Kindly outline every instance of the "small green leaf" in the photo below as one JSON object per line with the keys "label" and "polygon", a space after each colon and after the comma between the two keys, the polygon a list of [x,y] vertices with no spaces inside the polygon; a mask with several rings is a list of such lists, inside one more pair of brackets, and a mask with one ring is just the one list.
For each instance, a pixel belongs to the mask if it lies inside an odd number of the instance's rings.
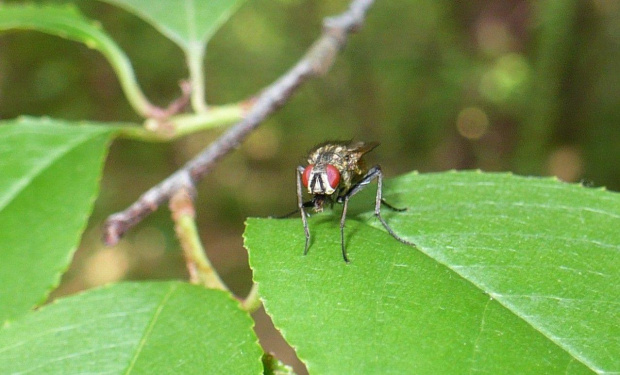
{"label": "small green leaf", "polygon": [[178,45],[185,52],[192,86],[191,102],[195,112],[202,113],[208,112],[204,96],[204,59],[207,43],[212,36],[245,0],[210,0],[206,1],[186,0],[155,1],[145,0],[101,0],[111,4],[116,5],[140,17]]}
{"label": "small green leaf", "polygon": [[149,117],[153,106],[143,94],[138,84],[129,59],[113,40],[95,23],[81,15],[78,10],[71,6],[65,5],[61,6],[49,5],[42,6],[30,4],[23,5],[7,4],[0,4],[0,31],[19,29],[24,30],[35,30],[82,43],[89,47],[100,51],[108,60],[115,71],[130,103],[138,113],[145,117]]}
{"label": "small green leaf", "polygon": [[26,119],[14,121],[3,121],[0,126],[0,323],[24,314],[46,298],[48,294],[58,283],[61,275],[68,266],[84,229],[98,191],[98,184],[104,160],[113,131],[103,126],[71,126],[59,121]]}
{"label": "small green leaf", "polygon": [[[312,240],[309,254],[303,257],[304,238],[301,220],[248,219],[245,237],[256,281],[267,312],[312,373],[351,373],[363,368],[368,373],[461,373],[465,372],[514,373],[579,373],[620,371],[620,256],[620,194],[561,183],[552,179],[524,178],[510,175],[467,172],[420,175],[411,174],[386,182],[384,198],[395,205],[408,207],[408,212],[381,211],[396,233],[417,244],[417,249],[398,242],[388,234],[370,212],[348,217],[345,233],[351,265],[341,259],[338,214],[314,215],[310,220]],[[371,209],[374,190],[351,199]]]}
{"label": "small green leaf", "polygon": [[179,282],[124,283],[88,292],[56,301],[0,330],[0,373],[73,374],[95,373],[124,374],[262,374],[261,358],[262,352],[252,328],[253,323],[248,314],[240,310],[239,305],[229,294]]}
{"label": "small green leaf", "polygon": [[203,48],[211,37],[245,0],[212,0],[206,1],[184,0],[155,1],[145,0],[102,0],[108,3],[118,6],[140,17],[182,48],[187,51],[193,48]]}

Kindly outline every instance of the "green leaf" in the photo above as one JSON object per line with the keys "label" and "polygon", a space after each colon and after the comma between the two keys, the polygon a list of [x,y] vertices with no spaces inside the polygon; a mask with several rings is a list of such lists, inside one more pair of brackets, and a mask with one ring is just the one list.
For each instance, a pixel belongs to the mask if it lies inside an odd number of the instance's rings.
{"label": "green leaf", "polygon": [[92,373],[127,374],[262,374],[261,358],[262,352],[252,328],[253,323],[248,314],[240,310],[239,305],[229,294],[179,282],[125,283],[87,292],[79,295],[59,300],[19,320],[0,331],[0,373],[75,374]]}
{"label": "green leaf", "polygon": [[189,50],[193,48],[203,48],[211,37],[245,0],[212,0],[206,1],[184,0],[172,0],[155,2],[148,0],[102,0],[108,3],[118,6],[138,16],[149,23],[164,35],[185,50]]}
{"label": "green leaf", "polygon": [[129,59],[111,38],[103,31],[99,25],[84,17],[74,7],[67,5],[58,6],[50,5],[41,6],[30,4],[23,5],[5,4],[0,4],[0,31],[19,29],[24,30],[35,30],[79,42],[99,51],[107,58],[117,75],[124,91],[130,103],[138,113],[147,118],[154,107],[143,94],[138,84]]}
{"label": "green leaf", "polygon": [[0,122],[0,323],[24,314],[46,298],[49,292],[58,284],[61,275],[68,266],[84,229],[98,191],[98,184],[107,148],[113,134],[111,130],[102,126],[69,126],[65,122],[33,119]]}
{"label": "green leaf", "polygon": [[[256,282],[267,312],[312,373],[352,373],[362,368],[367,373],[577,373],[620,372],[620,194],[561,183],[555,180],[473,172],[426,174],[411,174],[386,182],[384,198],[392,204],[409,207],[407,212],[391,212],[385,208],[381,211],[396,233],[417,244],[417,249],[394,240],[369,211],[348,217],[345,236],[351,264],[345,264],[340,255],[339,213],[317,214],[309,220],[312,239],[309,255],[303,256],[304,238],[301,220],[248,219],[245,237]],[[374,191],[363,192],[350,201],[371,209],[374,201]]]}
{"label": "green leaf", "polygon": [[146,0],[101,0],[111,4],[116,5],[140,17],[154,27],[160,32],[179,46],[185,53],[190,73],[190,78],[192,85],[192,104],[196,112],[206,112],[206,106],[204,96],[204,73],[203,69],[206,44],[213,35],[245,0],[211,0],[207,1],[185,0],[154,1]]}

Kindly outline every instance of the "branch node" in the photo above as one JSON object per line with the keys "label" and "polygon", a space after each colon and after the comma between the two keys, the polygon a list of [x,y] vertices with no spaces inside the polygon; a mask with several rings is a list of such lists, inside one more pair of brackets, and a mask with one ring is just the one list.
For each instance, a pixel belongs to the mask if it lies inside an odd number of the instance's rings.
{"label": "branch node", "polygon": [[169,207],[174,221],[178,222],[182,216],[189,217],[193,219],[195,218],[195,211],[192,194],[190,194],[189,190],[185,188],[182,188],[175,192],[172,196],[169,203]]}
{"label": "branch node", "polygon": [[192,90],[191,82],[187,80],[183,80],[178,83],[182,93],[180,97],[174,100],[164,109],[157,107],[152,110],[149,118],[145,121],[144,126],[149,131],[162,133],[167,136],[172,136],[176,130],[171,122],[168,121],[168,118],[179,113],[184,110],[187,106],[189,104]]}

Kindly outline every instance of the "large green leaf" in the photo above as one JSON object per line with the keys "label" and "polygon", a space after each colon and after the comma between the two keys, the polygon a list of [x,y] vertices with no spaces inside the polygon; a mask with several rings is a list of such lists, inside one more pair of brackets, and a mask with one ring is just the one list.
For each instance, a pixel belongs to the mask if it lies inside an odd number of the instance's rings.
{"label": "large green leaf", "polygon": [[102,126],[69,126],[63,122],[31,119],[0,122],[0,323],[23,314],[44,300],[50,291],[58,284],[61,274],[67,267],[78,244],[98,191],[98,185],[103,163],[113,131]]}
{"label": "large green leaf", "polygon": [[97,373],[106,374],[262,374],[261,356],[262,352],[252,328],[253,323],[248,314],[240,310],[239,305],[229,294],[179,282],[148,283],[126,283],[100,289],[60,300],[26,316],[0,331],[0,373],[73,374]]}
{"label": "large green leaf", "polygon": [[[410,208],[405,212],[382,211],[394,231],[417,244],[417,249],[392,239],[369,211],[347,219],[346,238],[351,264],[344,264],[340,254],[340,239],[337,214],[330,213],[313,216],[309,223],[313,237],[309,254],[302,257],[304,242],[301,220],[248,219],[245,236],[256,281],[266,309],[287,340],[293,345],[312,373],[353,373],[362,369],[368,373],[572,373],[620,371],[620,213],[620,194],[561,183],[555,180],[473,172],[409,175],[388,181],[384,197],[392,203]],[[372,207],[373,191],[351,199]]]}
{"label": "large green leaf", "polygon": [[108,60],[117,74],[124,91],[129,101],[137,112],[146,117],[150,115],[153,106],[143,94],[136,80],[130,61],[124,53],[108,35],[103,31],[99,25],[81,15],[74,7],[67,5],[60,6],[56,5],[12,4],[0,4],[0,31],[20,29],[25,30],[35,30],[82,43],[101,52]]}

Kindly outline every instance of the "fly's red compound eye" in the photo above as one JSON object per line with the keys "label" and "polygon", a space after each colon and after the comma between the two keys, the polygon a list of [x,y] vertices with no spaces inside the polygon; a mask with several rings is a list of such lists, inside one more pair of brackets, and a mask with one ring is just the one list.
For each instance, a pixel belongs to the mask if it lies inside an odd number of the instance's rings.
{"label": "fly's red compound eye", "polygon": [[329,185],[334,189],[338,186],[340,179],[340,173],[337,168],[332,165],[327,165],[326,169],[328,180]]}
{"label": "fly's red compound eye", "polygon": [[304,170],[302,176],[302,182],[305,187],[308,187],[310,175],[314,166],[315,165],[308,165]]}

